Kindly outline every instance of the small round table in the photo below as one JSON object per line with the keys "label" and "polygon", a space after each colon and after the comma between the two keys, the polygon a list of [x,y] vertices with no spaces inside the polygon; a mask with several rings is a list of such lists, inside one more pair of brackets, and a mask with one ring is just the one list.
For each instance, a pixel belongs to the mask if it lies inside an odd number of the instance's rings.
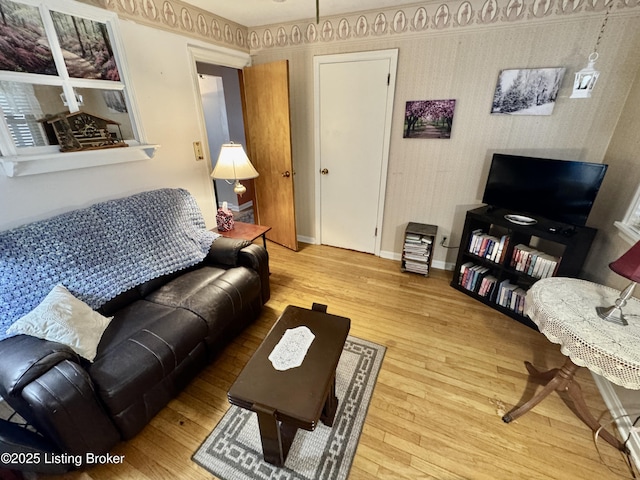
{"label": "small round table", "polygon": [[542,373],[527,361],[525,365],[531,377],[546,384],[532,399],[503,416],[503,421],[509,423],[529,411],[554,390],[567,392],[573,402],[579,418],[611,445],[621,450],[626,449],[620,441],[602,427],[589,411],[574,375],[580,365],[616,384],[629,389],[640,389],[640,301],[632,297],[623,309],[629,325],[625,326],[599,319],[595,307],[612,305],[619,296],[619,291],[587,281],[571,278],[553,277],[540,280],[533,285],[527,293],[525,304],[525,312],[551,342],[560,344],[562,353],[567,357],[564,366]]}

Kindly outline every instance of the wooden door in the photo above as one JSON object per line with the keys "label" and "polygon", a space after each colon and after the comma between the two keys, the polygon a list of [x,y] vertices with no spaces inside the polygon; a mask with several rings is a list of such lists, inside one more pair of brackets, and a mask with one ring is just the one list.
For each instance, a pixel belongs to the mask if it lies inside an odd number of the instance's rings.
{"label": "wooden door", "polygon": [[316,90],[317,152],[320,199],[319,198],[320,242],[324,244],[370,253],[379,253],[390,134],[391,116],[397,51],[388,51],[322,56],[315,57]]}
{"label": "wooden door", "polygon": [[243,104],[247,151],[248,156],[259,173],[254,183],[256,198],[256,220],[258,224],[271,226],[272,230],[267,235],[268,239],[293,250],[298,251],[295,215],[295,203],[291,144],[288,61],[280,61],[245,68],[242,73]]}

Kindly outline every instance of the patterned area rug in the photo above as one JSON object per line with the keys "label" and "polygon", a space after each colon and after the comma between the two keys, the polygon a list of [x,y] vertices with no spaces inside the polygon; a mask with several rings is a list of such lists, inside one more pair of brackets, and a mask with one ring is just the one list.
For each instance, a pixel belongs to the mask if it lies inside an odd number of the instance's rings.
{"label": "patterned area rug", "polygon": [[336,392],[339,402],[333,429],[321,424],[312,432],[298,430],[284,466],[277,467],[263,461],[258,423],[255,413],[232,405],[220,422],[194,455],[192,460],[222,480],[252,480],[256,479],[275,480],[345,480],[351,466],[367,411],[386,348],[369,341],[349,336],[345,344],[336,372]]}

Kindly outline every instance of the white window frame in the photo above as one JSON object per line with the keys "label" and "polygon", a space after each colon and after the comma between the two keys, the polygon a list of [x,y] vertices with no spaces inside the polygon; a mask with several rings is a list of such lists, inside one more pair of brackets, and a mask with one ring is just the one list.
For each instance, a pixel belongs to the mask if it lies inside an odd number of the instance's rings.
{"label": "white window frame", "polygon": [[[36,174],[148,159],[153,157],[158,146],[147,143],[131,90],[132,82],[127,71],[123,45],[118,28],[118,18],[116,13],[105,10],[71,0],[11,0],[16,2],[31,5],[39,9],[49,39],[51,51],[58,70],[58,76],[5,71],[0,70],[0,80],[46,85],[60,86],[68,100],[70,113],[79,110],[73,88],[85,88],[124,91],[127,108],[135,139],[126,141],[128,148],[67,152],[60,152],[58,146],[16,148],[4,117],[0,114],[0,165],[8,177]],[[50,10],[103,23],[107,28],[120,78],[119,82],[92,79],[70,78],[65,68],[60,67],[64,62],[53,23],[47,13]]]}
{"label": "white window frame", "polygon": [[632,200],[622,221],[617,221],[613,223],[618,229],[621,236],[632,245],[640,241],[640,186],[639,186]]}

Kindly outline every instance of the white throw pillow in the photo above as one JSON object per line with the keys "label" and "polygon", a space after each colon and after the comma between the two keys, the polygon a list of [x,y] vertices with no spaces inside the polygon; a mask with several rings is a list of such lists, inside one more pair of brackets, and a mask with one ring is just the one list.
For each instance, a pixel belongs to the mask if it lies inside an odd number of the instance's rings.
{"label": "white throw pillow", "polygon": [[68,346],[81,356],[91,361],[95,359],[98,344],[112,317],[107,318],[94,311],[85,303],[75,297],[62,285],[57,285],[53,289],[36,308],[16,321],[6,332],[12,335],[25,334],[51,341],[59,342]]}

